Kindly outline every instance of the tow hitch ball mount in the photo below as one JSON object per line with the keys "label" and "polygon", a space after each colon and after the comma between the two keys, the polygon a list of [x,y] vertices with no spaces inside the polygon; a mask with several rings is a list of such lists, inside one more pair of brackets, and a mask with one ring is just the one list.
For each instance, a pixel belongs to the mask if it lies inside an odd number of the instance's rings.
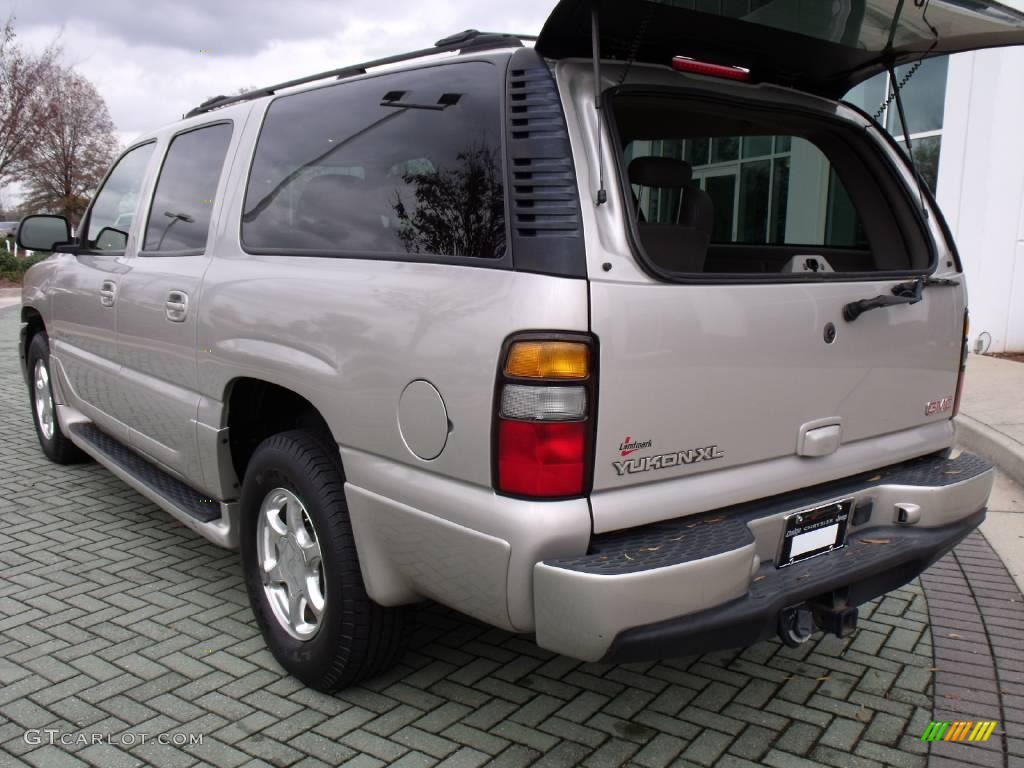
{"label": "tow hitch ball mount", "polygon": [[779,620],[779,635],[785,644],[791,647],[796,647],[808,641],[816,629],[835,635],[840,638],[849,636],[857,629],[858,609],[847,605],[845,595],[838,593],[831,594],[797,605],[786,608],[781,612]]}

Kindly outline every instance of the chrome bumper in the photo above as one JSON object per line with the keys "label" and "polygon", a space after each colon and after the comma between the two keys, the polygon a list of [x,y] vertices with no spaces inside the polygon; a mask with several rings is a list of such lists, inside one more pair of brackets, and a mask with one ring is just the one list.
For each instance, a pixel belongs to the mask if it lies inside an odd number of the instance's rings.
{"label": "chrome bumper", "polygon": [[[991,464],[977,456],[963,454],[954,459],[933,456],[906,462],[840,481],[729,508],[593,537],[587,555],[539,562],[534,569],[534,596],[537,643],[546,649],[588,661],[628,661],[690,654],[718,648],[743,646],[775,634],[778,614],[784,608],[840,589],[848,591],[849,604],[853,607],[910,581],[981,523],[994,475]],[[845,548],[780,569],[775,567],[789,513],[852,497],[854,505]],[[897,505],[918,505],[921,514],[911,523],[899,523]]]}

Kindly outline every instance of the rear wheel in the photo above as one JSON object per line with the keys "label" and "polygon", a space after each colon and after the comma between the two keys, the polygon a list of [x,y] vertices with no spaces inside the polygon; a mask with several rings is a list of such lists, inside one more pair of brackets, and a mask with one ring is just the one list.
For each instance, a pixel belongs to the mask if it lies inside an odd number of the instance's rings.
{"label": "rear wheel", "polygon": [[88,458],[63,432],[58,421],[53,395],[48,338],[43,330],[33,336],[29,346],[27,361],[33,420],[38,440],[45,455],[52,461],[59,464],[70,464],[82,462]]}
{"label": "rear wheel", "polygon": [[363,583],[344,492],[344,477],[337,451],[312,431],[298,430],[273,435],[258,446],[247,467],[242,492],[241,548],[247,588],[258,624],[273,655],[287,671],[311,687],[326,691],[338,690],[383,672],[396,662],[404,648],[406,608],[384,608],[369,599]]}

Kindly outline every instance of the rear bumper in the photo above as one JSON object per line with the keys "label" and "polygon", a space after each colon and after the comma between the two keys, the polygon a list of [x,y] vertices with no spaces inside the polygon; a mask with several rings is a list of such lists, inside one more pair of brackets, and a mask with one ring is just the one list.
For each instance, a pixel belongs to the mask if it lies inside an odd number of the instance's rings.
{"label": "rear bumper", "polygon": [[[849,606],[853,607],[909,582],[981,524],[994,475],[989,462],[965,453],[953,460],[934,455],[833,483],[707,513],[594,537],[587,555],[539,562],[533,571],[537,641],[542,647],[584,660],[624,662],[692,654],[719,648],[744,646],[775,635],[781,610],[844,589]],[[783,568],[775,568],[788,514],[842,499],[855,500],[845,548]],[[897,523],[895,504],[913,504],[920,507],[921,515],[913,525]]]}

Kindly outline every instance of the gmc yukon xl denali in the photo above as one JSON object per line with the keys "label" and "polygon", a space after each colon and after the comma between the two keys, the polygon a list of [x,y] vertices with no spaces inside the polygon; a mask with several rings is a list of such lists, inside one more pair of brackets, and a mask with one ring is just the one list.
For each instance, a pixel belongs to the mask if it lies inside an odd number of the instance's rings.
{"label": "gmc yukon xl denali", "polygon": [[41,448],[56,463],[93,458],[204,538],[239,551],[253,609],[270,649],[286,669],[311,686],[331,691],[378,673],[400,655],[412,604],[427,598],[581,660],[632,661],[749,644],[774,636],[798,645],[820,629],[843,636],[856,628],[857,606],[913,579],[982,522],[994,472],[985,460],[952,450],[968,323],[963,269],[943,218],[905,150],[842,94],[874,74],[926,57],[1024,41],[1024,15],[990,1],[752,0],[698,12],[692,3],[562,0],[532,45],[513,35],[467,31],[426,48],[204,103],[176,123],[139,139],[113,165],[74,236],[61,217],[33,216],[20,223],[19,244],[53,255],[30,269],[23,292],[22,356]]}

